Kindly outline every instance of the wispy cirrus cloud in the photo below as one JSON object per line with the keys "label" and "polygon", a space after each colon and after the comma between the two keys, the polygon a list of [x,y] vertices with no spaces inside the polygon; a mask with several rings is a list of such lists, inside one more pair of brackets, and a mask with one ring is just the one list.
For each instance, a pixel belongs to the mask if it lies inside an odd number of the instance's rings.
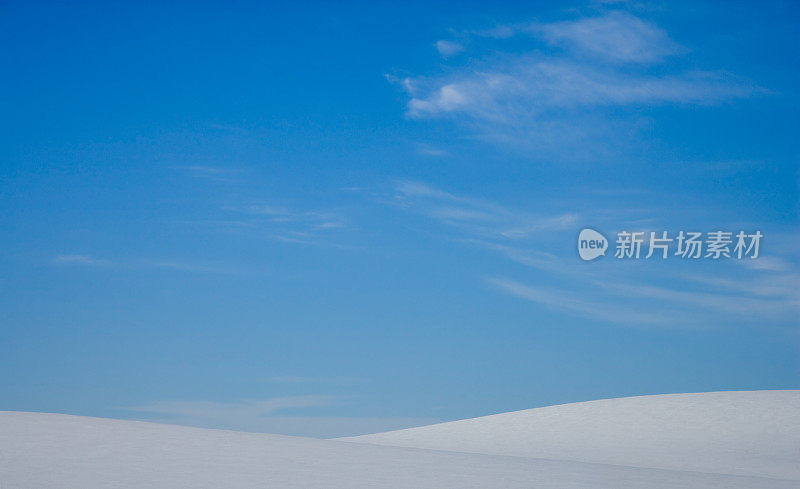
{"label": "wispy cirrus cloud", "polygon": [[91,266],[108,266],[113,265],[113,261],[102,259],[87,255],[75,254],[56,255],[51,261],[55,264],[64,264],[68,265],[71,264]]}
{"label": "wispy cirrus cloud", "polygon": [[202,165],[181,165],[174,168],[194,177],[210,181],[222,183],[230,183],[234,182],[241,172],[241,169],[237,168]]}
{"label": "wispy cirrus cloud", "polygon": [[650,63],[660,61],[669,56],[677,54],[680,50],[680,46],[670,38],[666,32],[653,23],[645,21],[623,11],[611,11],[605,15],[597,17],[583,18],[575,20],[540,24],[536,23],[525,26],[519,30],[540,36],[550,44],[560,46],[595,57],[616,62],[641,63]]}
{"label": "wispy cirrus cloud", "polygon": [[361,382],[364,380],[358,377],[338,376],[309,376],[285,375],[283,376],[274,376],[269,378],[267,382],[279,384],[352,384]]}
{"label": "wispy cirrus cloud", "polygon": [[128,410],[187,418],[226,419],[241,417],[266,416],[280,411],[292,409],[326,406],[331,404],[338,397],[326,395],[306,395],[300,396],[277,397],[263,400],[254,400],[234,402],[186,401],[155,401],[141,405],[125,407]]}
{"label": "wispy cirrus cloud", "polygon": [[184,170],[193,174],[201,176],[205,176],[210,175],[214,176],[231,174],[232,170],[224,168],[208,166],[198,165],[185,165],[177,167],[179,169]]}
{"label": "wispy cirrus cloud", "polygon": [[253,216],[258,216],[271,223],[286,223],[302,225],[312,229],[333,229],[345,227],[348,223],[348,219],[340,212],[324,210],[313,210],[301,211],[281,206],[261,203],[256,203],[239,206],[231,206],[227,209],[235,210]]}
{"label": "wispy cirrus cloud", "polygon": [[440,40],[435,43],[435,46],[440,55],[446,58],[458,54],[464,50],[464,46],[459,43],[455,41],[447,40]]}
{"label": "wispy cirrus cloud", "polygon": [[514,240],[523,239],[540,232],[567,229],[578,221],[578,214],[571,212],[565,212],[552,215],[543,215],[524,212],[489,201],[454,194],[420,182],[404,180],[396,183],[393,203],[409,210],[413,210],[439,222],[459,229],[469,237],[481,236],[495,239]]}
{"label": "wispy cirrus cloud", "polygon": [[663,304],[676,305],[693,310],[738,317],[746,316],[770,319],[784,317],[789,317],[797,312],[798,301],[788,300],[780,296],[773,298],[770,292],[751,295],[752,290],[738,290],[748,294],[737,294],[718,289],[714,292],[707,292],[680,290],[662,286],[637,283],[637,284],[601,281],[596,283],[612,293],[631,299],[638,298],[653,299]]}
{"label": "wispy cirrus cloud", "polygon": [[669,314],[664,311],[625,304],[606,302],[579,297],[573,292],[530,285],[506,278],[497,277],[487,279],[488,283],[504,293],[521,299],[539,304],[554,310],[589,319],[615,324],[654,326],[679,326],[681,323],[695,325],[698,318],[687,315],[682,315],[673,313]]}
{"label": "wispy cirrus cloud", "polygon": [[[496,202],[453,193],[422,182],[401,181],[396,183],[393,204],[422,216],[441,227],[448,239],[496,253],[531,270],[523,282],[500,276],[487,280],[493,289],[567,315],[588,318],[609,324],[696,328],[729,324],[759,324],[763,321],[776,326],[791,324],[800,306],[800,297],[797,292],[798,277],[790,260],[777,256],[765,257],[765,266],[752,266],[757,260],[718,264],[715,268],[701,267],[694,272],[685,267],[693,265],[673,258],[674,269],[665,268],[662,260],[640,261],[641,266],[614,258],[613,251],[599,264],[581,263],[574,250],[576,233],[586,219],[605,222],[601,217],[610,212],[619,225],[631,225],[630,218],[620,220],[619,212],[595,208],[587,210],[588,216],[572,212],[558,211],[558,205],[542,201],[539,212],[522,211]],[[639,225],[660,227],[658,221],[646,220]]]}
{"label": "wispy cirrus cloud", "polygon": [[228,202],[219,205],[218,214],[212,218],[180,221],[181,224],[197,225],[211,227],[220,230],[257,234],[281,242],[297,244],[330,245],[345,248],[331,241],[332,233],[349,227],[352,223],[348,216],[341,208],[313,207],[285,201],[279,202],[257,198],[244,198],[239,194],[249,193],[242,184],[244,173],[251,173],[252,169],[243,168],[194,165],[183,165],[176,168],[194,177],[227,184],[224,188],[229,195]]}
{"label": "wispy cirrus cloud", "polygon": [[534,56],[524,56],[509,63],[503,69],[473,73],[448,80],[419,81],[412,84],[412,98],[407,106],[410,117],[420,118],[450,115],[463,115],[475,121],[490,123],[520,123],[533,122],[546,115],[552,118],[551,109],[583,110],[606,106],[631,105],[659,105],[667,103],[694,104],[713,104],[727,99],[744,97],[752,93],[754,88],[731,83],[730,74],[696,71],[681,74],[656,77],[646,75],[624,76],[610,70],[586,66],[570,61],[541,59]]}
{"label": "wispy cirrus cloud", "polygon": [[269,238],[279,241],[298,244],[343,246],[334,243],[335,233],[343,231],[351,226],[351,219],[340,209],[336,208],[324,209],[299,209],[289,206],[260,201],[226,205],[223,210],[236,214],[236,219],[224,221],[222,225],[228,227],[246,228],[266,234]]}
{"label": "wispy cirrus cloud", "polygon": [[304,410],[330,407],[344,400],[344,396],[328,395],[303,395],[276,397],[260,400],[245,400],[233,402],[189,401],[180,400],[158,401],[119,408],[124,411],[138,413],[134,418],[148,421],[199,427],[327,438],[356,435],[431,424],[441,420],[428,418],[390,417],[348,417],[303,415]]}
{"label": "wispy cirrus cloud", "polygon": [[395,183],[392,204],[423,216],[436,223],[446,227],[450,238],[462,243],[500,254],[513,261],[531,267],[543,270],[564,270],[562,257],[556,255],[541,246],[542,239],[569,232],[576,227],[583,217],[573,210],[525,211],[484,199],[449,192],[422,182],[403,180]]}
{"label": "wispy cirrus cloud", "polygon": [[223,273],[235,273],[239,271],[232,267],[217,263],[188,262],[188,261],[141,258],[111,259],[82,254],[61,254],[52,258],[51,263],[55,265],[66,266],[79,266],[118,269],[157,269],[190,272]]}
{"label": "wispy cirrus cloud", "polygon": [[787,260],[783,258],[775,256],[763,256],[756,260],[749,260],[741,262],[745,267],[755,270],[782,272],[788,271],[793,268],[792,264]]}
{"label": "wispy cirrus cloud", "polygon": [[427,156],[440,157],[449,155],[447,151],[436,147],[432,147],[427,145],[417,145],[417,153],[423,155]]}
{"label": "wispy cirrus cloud", "polygon": [[769,297],[777,299],[793,299],[797,305],[800,305],[800,274],[788,272],[766,276],[761,272],[771,269],[754,268],[755,273],[747,273],[748,279],[744,280],[732,278],[702,276],[704,275],[691,275],[685,276],[687,280],[694,282],[708,285],[720,290],[744,293],[756,297]]}
{"label": "wispy cirrus cloud", "polygon": [[559,289],[528,284],[502,277],[486,279],[491,286],[507,294],[570,315],[611,324],[637,326],[683,327],[707,327],[722,322],[733,323],[745,318],[763,320],[765,325],[790,324],[800,308],[798,298],[770,297],[742,290],[737,294],[722,290],[707,292],[681,290],[651,283],[647,284],[620,281],[616,276],[614,281],[600,280],[593,282],[600,293],[589,293],[585,290]]}
{"label": "wispy cirrus cloud", "polygon": [[[408,95],[407,116],[417,119],[447,118],[464,124],[478,135],[498,141],[515,142],[552,149],[564,143],[601,144],[601,139],[636,128],[638,119],[635,115],[602,118],[598,115],[613,108],[649,107],[668,104],[691,105],[712,105],[765,92],[760,87],[719,69],[685,69],[669,60],[689,51],[670,38],[665,31],[653,23],[620,10],[613,10],[599,16],[547,23],[532,22],[457,33],[460,38],[472,39],[471,51],[462,53],[467,62],[450,67],[441,75],[389,78],[399,84]],[[520,38],[527,47],[510,49],[503,45],[487,48],[496,39]]]}

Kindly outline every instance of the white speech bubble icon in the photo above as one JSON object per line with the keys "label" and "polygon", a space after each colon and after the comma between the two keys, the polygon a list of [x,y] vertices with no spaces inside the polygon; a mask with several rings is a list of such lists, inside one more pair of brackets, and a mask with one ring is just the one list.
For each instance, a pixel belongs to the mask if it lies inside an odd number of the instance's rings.
{"label": "white speech bubble icon", "polygon": [[586,228],[581,230],[578,237],[578,251],[580,258],[586,261],[590,261],[604,255],[608,247],[608,240],[600,233],[590,228]]}

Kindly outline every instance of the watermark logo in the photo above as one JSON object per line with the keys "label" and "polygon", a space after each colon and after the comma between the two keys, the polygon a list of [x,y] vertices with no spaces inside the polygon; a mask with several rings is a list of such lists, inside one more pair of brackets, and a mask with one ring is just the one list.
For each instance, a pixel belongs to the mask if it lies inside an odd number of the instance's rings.
{"label": "watermark logo", "polygon": [[[715,260],[728,259],[758,259],[760,251],[760,245],[763,234],[758,230],[749,233],[742,230],[737,232],[718,230],[705,233],[698,231],[683,231],[670,235],[668,231],[650,232],[640,232],[623,230],[616,234],[614,257],[618,259],[648,260],[653,259],[667,259],[671,257],[688,260],[707,259]],[[605,255],[609,245],[608,240],[600,233],[589,228],[581,230],[578,239],[578,250],[580,258],[586,261],[590,261]]]}
{"label": "watermark logo", "polygon": [[578,237],[578,251],[580,258],[586,261],[594,260],[600,256],[604,256],[608,247],[608,240],[600,233],[590,228],[586,228],[581,230]]}

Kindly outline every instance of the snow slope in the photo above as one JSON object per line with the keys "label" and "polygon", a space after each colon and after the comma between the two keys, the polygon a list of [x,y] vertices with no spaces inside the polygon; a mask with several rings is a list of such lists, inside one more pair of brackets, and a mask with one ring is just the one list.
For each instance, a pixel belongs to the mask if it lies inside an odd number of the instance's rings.
{"label": "snow slope", "polygon": [[[771,477],[762,477],[601,464],[506,455],[385,446],[354,442],[237,432],[55,414],[0,412],[0,489],[189,489],[338,489],[514,488],[541,489],[789,489],[800,489],[800,482],[778,474],[786,472],[781,460],[787,432],[761,434],[761,430],[786,422],[783,410],[772,403],[797,402],[797,394],[764,393],[765,399],[751,401],[750,429],[739,429],[737,437],[754,436],[750,441],[734,437],[733,453],[738,457],[743,446],[750,446],[749,471],[770,472]],[[474,448],[486,451],[508,451],[517,439],[534,432],[524,421],[497,423],[498,416],[432,426],[443,435],[428,437],[428,442],[448,443],[456,449]],[[699,433],[686,441],[686,458],[704,457],[702,443],[704,426],[712,427],[709,434],[716,461],[726,453],[716,433],[716,414],[709,424],[696,417]],[[648,432],[660,434],[664,439],[649,438],[650,443],[679,451],[672,433],[647,428],[647,418],[659,425],[659,415],[651,411],[646,414],[632,412]],[[565,449],[580,439],[552,412],[550,417],[560,428],[563,444],[549,438],[550,447]],[[605,440],[606,445],[626,447],[632,441],[641,442],[641,437],[626,437],[625,430],[632,425],[623,425],[602,434],[618,438]],[[614,418],[614,413],[599,409],[598,424]],[[715,397],[704,404],[714,406],[722,400],[712,395],[700,395],[691,404],[697,404],[705,396]],[[496,423],[497,431],[485,429],[484,423]],[[569,409],[562,411],[565,420],[574,416]],[[579,430],[586,426],[576,422],[570,426]],[[533,420],[534,428],[549,426]],[[395,437],[397,432],[371,436]],[[628,411],[636,409],[620,399]],[[510,420],[522,413],[508,413]],[[594,433],[585,440],[592,444]],[[663,409],[676,406],[670,401]],[[468,447],[461,446],[467,441],[474,443]],[[670,396],[655,396],[668,401]],[[545,458],[557,458],[551,452]]]}
{"label": "snow slope", "polygon": [[567,460],[631,466],[772,477],[800,480],[800,391],[747,391],[660,395],[602,400],[546,407],[345,439],[364,443],[499,455]]}

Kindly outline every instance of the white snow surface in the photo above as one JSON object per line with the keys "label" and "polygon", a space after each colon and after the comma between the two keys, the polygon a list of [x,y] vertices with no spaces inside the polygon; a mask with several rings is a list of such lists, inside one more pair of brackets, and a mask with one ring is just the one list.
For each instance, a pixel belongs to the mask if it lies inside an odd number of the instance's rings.
{"label": "white snow surface", "polygon": [[800,480],[800,390],[775,390],[771,391],[740,391],[661,395],[621,398],[552,406],[344,439],[364,443],[509,456],[566,460],[630,466],[782,478]]}
{"label": "white snow surface", "polygon": [[[568,489],[669,489],[686,488],[753,489],[800,488],[797,472],[797,427],[799,391],[765,391],[758,393],[719,393],[646,397],[563,405],[338,441],[185,427],[150,423],[42,413],[0,412],[0,489],[182,489],[256,489],[351,489],[374,488],[410,489],[487,488]],[[394,437],[398,444],[445,444],[428,448],[386,446]],[[612,449],[612,462],[596,463],[603,448]],[[662,455],[671,469],[652,468]],[[530,436],[540,444],[520,442]],[[550,422],[541,421],[543,411]],[[617,403],[618,411],[607,403]],[[735,460],[742,465],[729,466]]]}

